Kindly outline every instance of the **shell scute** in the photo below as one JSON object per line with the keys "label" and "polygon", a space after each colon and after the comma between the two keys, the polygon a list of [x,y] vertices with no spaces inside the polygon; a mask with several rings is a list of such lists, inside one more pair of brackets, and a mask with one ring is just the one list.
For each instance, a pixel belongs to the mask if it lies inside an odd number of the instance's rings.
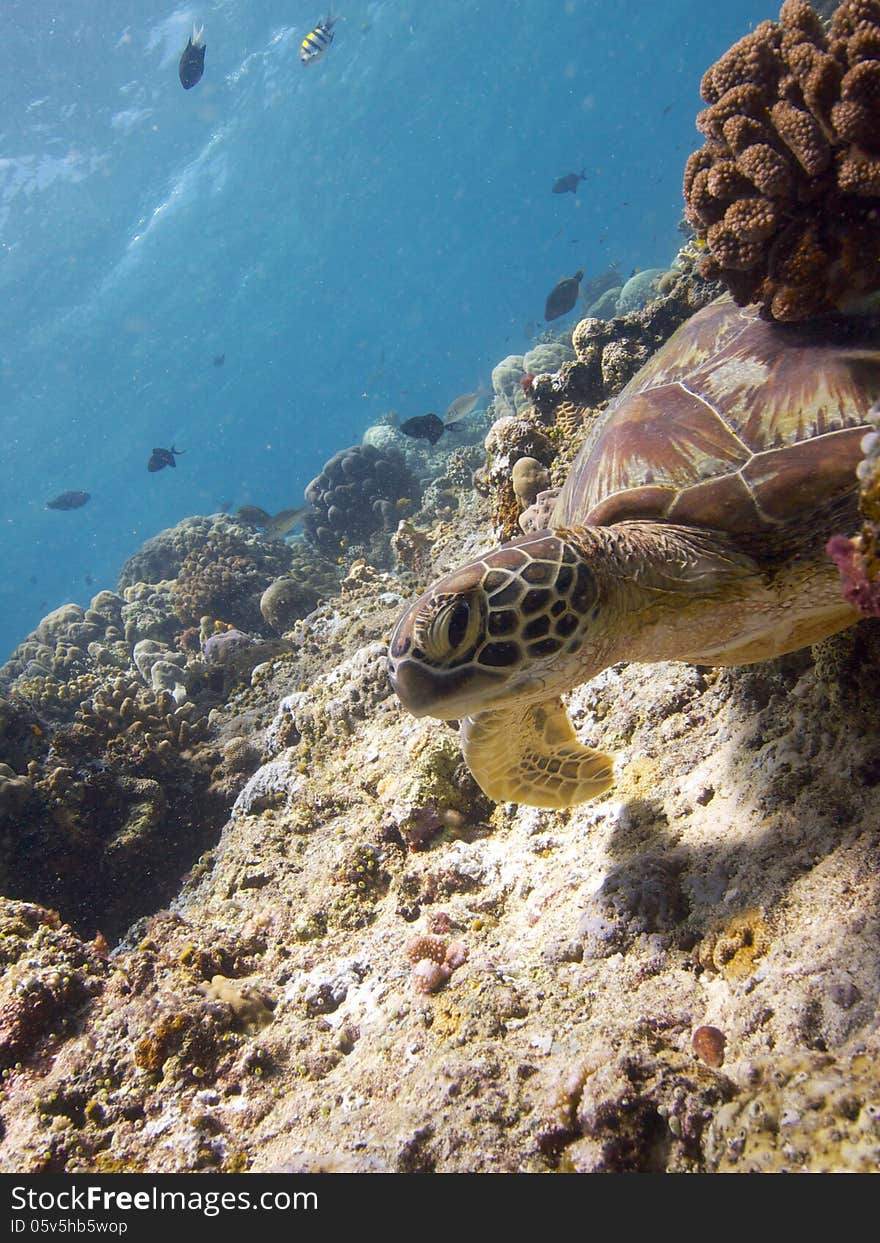
{"label": "shell scute", "polygon": [[828,317],[797,326],[760,320],[755,307],[738,308],[726,297],[701,310],[680,328],[626,387],[592,431],[573,466],[555,507],[551,525],[606,524],[633,519],[669,521],[752,535],[796,521],[855,489],[854,470],[861,457],[859,443],[871,404],[880,396],[880,319]]}

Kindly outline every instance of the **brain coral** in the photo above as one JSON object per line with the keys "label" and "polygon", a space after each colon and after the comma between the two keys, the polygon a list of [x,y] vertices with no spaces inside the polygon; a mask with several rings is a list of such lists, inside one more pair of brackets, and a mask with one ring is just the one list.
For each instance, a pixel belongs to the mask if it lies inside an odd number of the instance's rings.
{"label": "brain coral", "polygon": [[683,184],[687,218],[709,249],[701,271],[707,279],[723,279],[739,305],[759,301],[767,317],[790,322],[847,305],[880,288],[880,230],[876,221],[880,200],[880,0],[842,0],[827,30],[806,0],[784,0],[778,22],[764,21],[725,53],[704,75],[700,90],[707,105],[696,121],[707,142],[687,160]]}

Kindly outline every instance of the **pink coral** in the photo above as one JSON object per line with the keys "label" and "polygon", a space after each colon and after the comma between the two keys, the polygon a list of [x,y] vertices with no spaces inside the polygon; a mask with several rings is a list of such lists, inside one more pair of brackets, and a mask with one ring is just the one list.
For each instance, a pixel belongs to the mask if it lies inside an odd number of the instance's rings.
{"label": "pink coral", "polygon": [[407,955],[412,965],[412,975],[413,985],[416,991],[423,994],[429,994],[438,991],[448,980],[456,969],[465,963],[468,956],[467,948],[462,941],[446,942],[441,935],[422,935],[414,936],[407,945]]}
{"label": "pink coral", "polygon": [[843,597],[865,616],[880,617],[880,576],[869,578],[867,561],[861,547],[861,538],[850,539],[841,535],[835,535],[826,546],[826,553],[836,565],[840,574]]}

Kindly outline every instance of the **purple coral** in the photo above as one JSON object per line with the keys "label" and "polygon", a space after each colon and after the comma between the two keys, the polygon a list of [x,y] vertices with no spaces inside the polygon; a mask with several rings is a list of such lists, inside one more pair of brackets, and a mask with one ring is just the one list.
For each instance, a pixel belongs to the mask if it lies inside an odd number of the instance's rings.
{"label": "purple coral", "polygon": [[841,535],[836,535],[829,540],[826,546],[826,553],[837,566],[840,576],[843,597],[864,615],[874,617],[880,616],[880,576],[869,577],[867,561],[859,538],[851,539]]}

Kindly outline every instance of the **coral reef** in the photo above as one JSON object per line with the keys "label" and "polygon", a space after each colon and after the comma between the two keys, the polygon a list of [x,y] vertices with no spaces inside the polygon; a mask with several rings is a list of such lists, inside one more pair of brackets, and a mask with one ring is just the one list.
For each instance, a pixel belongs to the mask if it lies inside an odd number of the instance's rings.
{"label": "coral reef", "polygon": [[338,554],[340,547],[355,546],[372,554],[369,559],[375,560],[375,550],[371,545],[370,536],[383,535],[386,548],[388,534],[395,529],[400,518],[417,507],[418,488],[402,453],[393,448],[380,449],[370,443],[339,451],[330,458],[321,471],[306,487],[305,496],[314,509],[304,519],[303,528],[308,538],[324,552]]}
{"label": "coral reef", "polygon": [[261,595],[259,605],[263,619],[276,633],[281,634],[291,629],[295,621],[309,613],[321,599],[334,594],[338,589],[338,576],[328,568],[322,573],[315,566],[310,574],[287,575],[272,582]]}
{"label": "coral reef", "polygon": [[[615,751],[618,780],[609,796],[561,814],[488,801],[463,767],[455,728],[402,713],[385,677],[387,635],[407,598],[485,545],[488,522],[538,521],[552,499],[543,474],[557,485],[590,420],[633,365],[715,290],[692,274],[693,247],[666,288],[638,312],[582,331],[574,360],[544,340],[532,380],[510,368],[512,405],[489,433],[475,498],[471,478],[480,451],[463,445],[430,458],[416,445],[412,511],[377,523],[368,550],[335,531],[325,555],[311,543],[270,544],[225,516],[191,519],[147,544],[127,565],[119,590],[51,613],[0,672],[0,881],[0,1040],[3,1075],[0,1169],[22,1173],[369,1171],[374,1172],[877,1170],[876,1040],[880,963],[877,719],[880,625],[869,621],[817,649],[742,669],[617,665],[570,695],[571,718],[584,741]],[[876,522],[878,440],[865,443],[864,520]],[[389,423],[376,452],[381,460],[402,438]]]}
{"label": "coral reef", "polygon": [[496,418],[505,417],[515,418],[519,412],[528,406],[528,398],[523,389],[522,381],[526,372],[522,355],[509,355],[498,363],[492,370],[491,381],[494,395],[493,402],[493,410]]}
{"label": "coral reef", "polygon": [[514,462],[511,472],[511,486],[522,511],[534,504],[539,493],[549,486],[550,478],[547,470],[536,458],[524,456]]}
{"label": "coral reef", "polygon": [[866,1048],[838,1062],[826,1055],[808,1053],[763,1059],[749,1067],[747,1089],[717,1111],[707,1131],[706,1146],[712,1168],[720,1172],[780,1173],[785,1172],[874,1172],[880,1167],[880,1082],[876,1048]]}
{"label": "coral reef", "polygon": [[[67,604],[49,614],[13,654],[0,673],[0,840],[4,846],[2,878],[5,893],[59,907],[82,930],[116,937],[136,917],[171,895],[183,871],[212,843],[235,798],[260,757],[251,744],[224,735],[243,718],[226,704],[251,692],[254,672],[290,655],[292,644],[213,621],[207,612],[266,626],[257,606],[264,588],[282,572],[304,584],[304,593],[289,610],[292,619],[314,607],[320,595],[339,588],[337,568],[301,542],[294,547],[262,537],[221,515],[187,520],[148,542],[122,572],[123,595],[101,591],[86,609]],[[150,584],[137,576],[153,573],[169,576]]]}
{"label": "coral reef", "polygon": [[582,281],[580,288],[580,299],[587,316],[613,317],[616,312],[617,301],[626,279],[616,264],[611,264],[606,270]]}
{"label": "coral reef", "polygon": [[61,920],[57,913],[34,904],[0,899],[0,1073],[31,1058],[39,1051],[48,1054],[73,1022],[80,1020],[90,1001],[100,993],[107,971],[100,945],[84,943]]}
{"label": "coral reef", "polygon": [[245,630],[261,628],[263,621],[258,602],[269,583],[286,568],[289,558],[286,546],[274,541],[260,541],[265,545],[254,556],[254,542],[230,531],[215,531],[210,534],[202,545],[189,551],[183,559],[172,590],[175,612],[183,625],[193,625],[206,615]]}
{"label": "coral reef", "polygon": [[129,667],[130,649],[124,637],[122,616],[123,600],[112,592],[104,591],[96,595],[86,611],[76,604],[67,604],[49,614],[29,637],[20,644],[0,671],[0,687],[8,691],[14,687],[17,696],[29,703],[42,714],[55,719],[68,718],[79,703],[93,691],[103,677]]}
{"label": "coral reef", "polygon": [[696,121],[707,142],[687,161],[684,179],[687,218],[710,249],[701,271],[709,279],[722,279],[739,304],[760,302],[766,315],[782,321],[799,320],[849,304],[880,289],[880,232],[875,221],[880,201],[880,4],[875,0],[845,0],[835,9],[828,32],[806,0],[784,0],[777,23],[767,20],[738,42],[702,77],[701,92],[707,105]]}
{"label": "coral reef", "polygon": [[615,315],[621,317],[641,308],[648,302],[661,295],[660,280],[667,276],[667,269],[649,268],[634,273],[625,283],[621,289],[615,304]]}
{"label": "coral reef", "polygon": [[[474,488],[490,501],[493,532],[498,539],[511,539],[521,533],[520,513],[533,503],[517,496],[513,476],[515,462],[530,457],[549,472],[552,484],[561,485],[597,410],[618,392],[680,324],[719,293],[720,286],[705,281],[695,272],[695,253],[686,246],[677,255],[673,268],[655,270],[649,282],[639,282],[638,298],[645,296],[644,283],[652,284],[657,271],[670,278],[647,305],[615,319],[586,318],[575,327],[572,340],[576,358],[561,362],[555,372],[523,372],[524,358],[509,355],[493,372],[496,418],[485,439],[486,462],[474,475]],[[550,362],[568,352],[563,346],[545,344],[537,347],[524,361]]]}
{"label": "coral reef", "polygon": [[474,485],[480,493],[491,498],[493,527],[499,538],[511,538],[518,530],[518,519],[522,506],[515,492],[513,473],[515,463],[525,458],[536,462],[538,469],[548,467],[556,454],[546,430],[535,417],[527,412],[521,417],[503,416],[493,424],[484,442],[487,455],[486,465],[474,475]]}
{"label": "coral reef", "polygon": [[412,966],[412,978],[415,991],[424,994],[435,993],[449,980],[453,972],[467,960],[468,953],[465,945],[458,941],[447,942],[444,937],[434,934],[413,937],[407,945],[407,956]]}
{"label": "coral reef", "polygon": [[522,362],[523,371],[534,375],[540,373],[550,373],[558,371],[562,364],[573,360],[575,355],[570,343],[570,337],[562,340],[541,341],[523,355]]}
{"label": "coral reef", "polygon": [[[671,665],[615,667],[570,696],[577,732],[616,751],[619,779],[612,796],[561,814],[481,800],[463,772],[454,730],[401,712],[384,676],[385,635],[417,583],[364,561],[346,574],[346,586],[286,631],[286,649],[221,696],[201,647],[230,634],[209,624],[185,642],[140,638],[125,670],[94,668],[101,683],[61,721],[43,717],[9,685],[0,703],[0,805],[3,859],[16,867],[16,899],[0,909],[0,945],[7,967],[0,993],[5,1048],[0,1163],[5,1171],[62,1173],[317,1170],[617,1171],[877,1168],[872,1059],[880,974],[880,925],[876,917],[880,808],[875,689],[880,670],[880,625],[866,621],[835,648],[733,671]],[[423,515],[429,576],[485,544],[486,505],[464,504],[470,464],[461,459],[433,491],[461,501]],[[52,899],[33,905],[44,851],[54,867]],[[176,669],[187,698],[152,686],[153,669]],[[114,880],[114,928],[91,902]],[[74,616],[47,627],[63,645]],[[533,417],[552,445],[556,424]]]}

